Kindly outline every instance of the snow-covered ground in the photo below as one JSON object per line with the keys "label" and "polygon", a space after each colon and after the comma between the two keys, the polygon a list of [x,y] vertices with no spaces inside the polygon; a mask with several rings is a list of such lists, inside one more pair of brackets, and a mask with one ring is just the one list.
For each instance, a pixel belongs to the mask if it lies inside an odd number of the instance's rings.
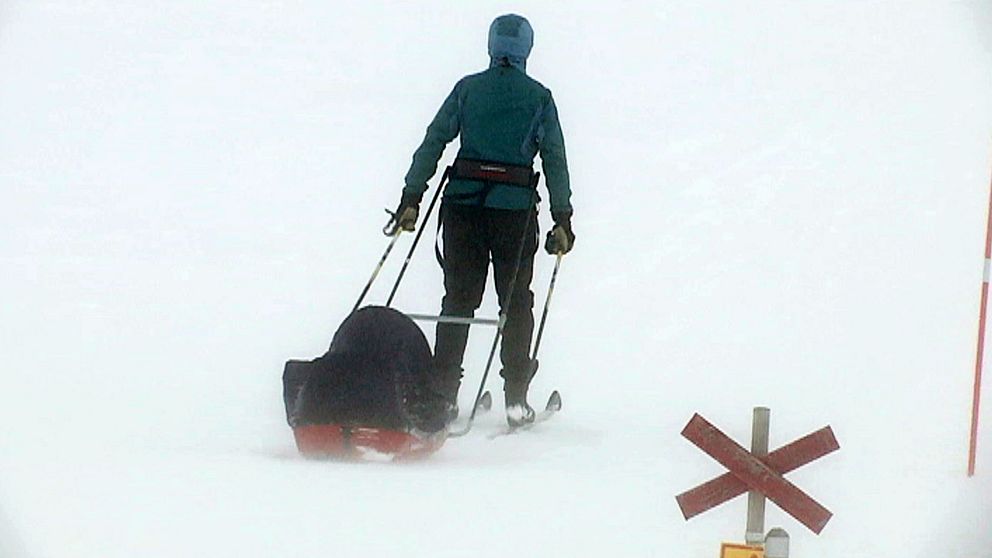
{"label": "snow-covered ground", "polygon": [[[821,536],[813,535],[770,503],[767,524],[789,530],[795,557],[992,556],[992,413],[983,417],[976,478],[965,478],[976,325],[992,147],[992,3],[973,2],[361,2],[60,2],[7,0],[0,13],[0,556],[40,558],[163,556],[717,556],[720,541],[743,539],[744,497],[685,523],[673,496],[723,471],[678,433],[697,410],[747,446],[752,406],[771,407],[773,448],[830,423],[843,449],[788,476],[836,514]],[[319,355],[353,303],[386,243],[379,231],[426,124],[458,77],[486,67],[485,36],[492,17],[514,10],[531,18],[537,37],[528,71],[555,91],[568,144],[576,213],[577,248],[564,262],[534,386],[535,402],[557,387],[566,399],[562,416],[525,434],[489,441],[502,413],[482,417],[474,434],[451,442],[429,460],[411,464],[309,462],[297,457],[282,412],[280,373],[285,359]],[[401,310],[437,310],[441,275],[425,245],[397,296]],[[475,391],[489,339],[479,331],[471,342],[465,403]],[[395,257],[371,295],[383,301],[401,258]],[[543,296],[552,261],[542,255],[534,288]],[[490,292],[482,314],[496,314]]]}

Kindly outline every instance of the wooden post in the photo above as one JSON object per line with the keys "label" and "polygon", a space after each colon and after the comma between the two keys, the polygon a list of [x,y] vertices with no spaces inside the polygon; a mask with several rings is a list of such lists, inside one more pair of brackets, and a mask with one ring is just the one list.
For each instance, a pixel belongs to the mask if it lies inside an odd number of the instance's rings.
{"label": "wooden post", "polygon": [[[748,494],[748,507],[745,540],[748,545],[762,545],[765,537],[764,530],[765,509],[766,497],[760,492],[752,489]],[[770,409],[762,407],[755,407],[753,411],[751,453],[756,457],[763,459],[767,457],[769,445]]]}

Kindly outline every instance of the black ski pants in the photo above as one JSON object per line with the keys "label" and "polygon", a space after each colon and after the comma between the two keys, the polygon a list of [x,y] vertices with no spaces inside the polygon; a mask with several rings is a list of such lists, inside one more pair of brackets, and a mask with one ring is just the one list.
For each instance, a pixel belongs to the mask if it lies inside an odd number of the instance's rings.
{"label": "black ski pants", "polygon": [[[538,226],[536,210],[510,210],[446,203],[442,205],[443,230],[444,294],[441,313],[448,316],[471,317],[482,302],[490,260],[493,268],[495,285],[501,312],[506,315],[500,354],[503,369],[501,373],[507,385],[525,390],[533,374],[529,353],[534,326],[533,306],[534,296],[530,286],[533,275],[534,258],[538,247]],[[452,396],[456,394],[461,376],[461,367],[469,329],[467,325],[439,323],[436,330],[435,367],[442,389]]]}

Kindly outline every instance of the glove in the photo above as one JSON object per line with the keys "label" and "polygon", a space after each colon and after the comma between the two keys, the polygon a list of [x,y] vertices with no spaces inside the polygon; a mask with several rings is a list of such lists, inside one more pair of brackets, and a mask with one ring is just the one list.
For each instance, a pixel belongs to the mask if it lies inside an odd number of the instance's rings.
{"label": "glove", "polygon": [[398,207],[396,211],[393,215],[394,225],[393,232],[400,230],[410,232],[414,232],[419,213],[419,204],[423,194],[411,193],[404,190]]}
{"label": "glove", "polygon": [[555,224],[546,236],[545,251],[550,255],[567,254],[574,247],[575,236],[572,230],[570,221],[572,213],[568,212],[553,212],[552,214]]}

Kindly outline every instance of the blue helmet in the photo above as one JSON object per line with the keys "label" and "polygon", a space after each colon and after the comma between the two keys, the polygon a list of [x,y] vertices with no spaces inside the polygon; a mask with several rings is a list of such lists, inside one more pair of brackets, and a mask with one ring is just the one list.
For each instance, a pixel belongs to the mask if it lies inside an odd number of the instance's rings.
{"label": "blue helmet", "polygon": [[526,69],[526,60],[530,53],[533,45],[533,30],[527,19],[515,14],[508,14],[497,17],[490,26],[488,44],[488,51],[493,65],[507,63],[522,70]]}

